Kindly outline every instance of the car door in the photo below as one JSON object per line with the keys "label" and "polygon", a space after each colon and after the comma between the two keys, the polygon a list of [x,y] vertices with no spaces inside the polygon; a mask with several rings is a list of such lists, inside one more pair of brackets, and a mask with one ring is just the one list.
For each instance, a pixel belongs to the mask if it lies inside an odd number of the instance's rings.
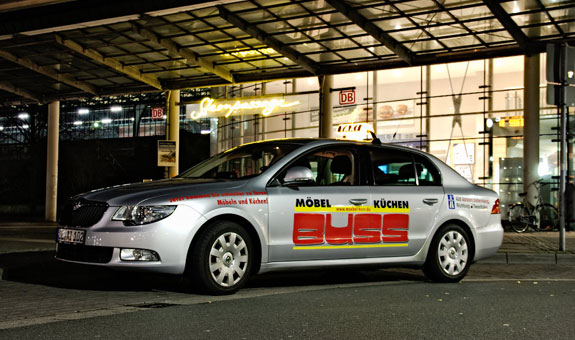
{"label": "car door", "polygon": [[382,214],[382,226],[383,256],[407,256],[416,254],[421,248],[436,223],[444,195],[439,171],[425,156],[400,149],[382,147],[370,147],[370,166],[373,177],[373,185],[371,189],[371,194],[375,211]]}
{"label": "car door", "polygon": [[[353,228],[355,216],[367,208],[370,200],[370,186],[361,182],[358,151],[355,145],[325,146],[301,156],[279,174],[275,185],[268,186],[269,214],[269,258],[271,262],[309,260],[342,259],[361,256],[362,250],[353,248],[354,240]],[[303,167],[309,169],[313,175],[313,181],[302,185],[280,185],[286,173],[290,167]]]}

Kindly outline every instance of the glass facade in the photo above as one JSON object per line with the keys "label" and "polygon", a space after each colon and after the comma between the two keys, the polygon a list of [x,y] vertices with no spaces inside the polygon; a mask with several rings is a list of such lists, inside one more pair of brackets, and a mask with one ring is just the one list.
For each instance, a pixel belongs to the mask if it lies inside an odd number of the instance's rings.
{"label": "glass facade", "polygon": [[[503,58],[341,75],[335,75],[331,94],[333,106],[333,137],[342,137],[337,131],[339,124],[352,123],[369,123],[383,142],[418,148],[428,152],[450,165],[471,182],[495,190],[499,193],[504,211],[508,203],[520,201],[518,193],[523,192],[523,136],[524,57]],[[287,137],[317,137],[319,133],[319,85],[316,77],[259,84],[261,98],[282,98],[289,102],[299,102],[286,109],[279,109],[270,115],[254,114],[245,115],[237,111],[230,116],[217,118],[217,124],[212,124],[213,132],[217,137],[217,148],[213,152],[219,151],[251,141]],[[557,126],[559,125],[557,108],[546,104],[545,77],[545,59],[541,57],[540,140],[539,175],[546,183],[542,188],[543,201],[557,204],[559,140]],[[233,99],[252,100],[259,94],[252,91]]]}

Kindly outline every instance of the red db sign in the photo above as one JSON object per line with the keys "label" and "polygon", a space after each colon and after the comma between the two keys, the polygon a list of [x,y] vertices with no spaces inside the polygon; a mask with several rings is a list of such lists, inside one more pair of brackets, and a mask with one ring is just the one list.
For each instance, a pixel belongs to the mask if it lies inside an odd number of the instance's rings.
{"label": "red db sign", "polygon": [[154,119],[163,119],[164,114],[163,109],[162,107],[152,107],[151,112],[151,118]]}
{"label": "red db sign", "polygon": [[351,104],[355,104],[355,90],[344,90],[339,92],[339,104],[342,105]]}

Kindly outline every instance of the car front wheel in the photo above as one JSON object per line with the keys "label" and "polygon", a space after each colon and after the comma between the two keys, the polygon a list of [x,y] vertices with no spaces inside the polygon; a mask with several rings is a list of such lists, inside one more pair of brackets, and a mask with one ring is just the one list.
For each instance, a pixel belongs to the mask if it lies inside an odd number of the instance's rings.
{"label": "car front wheel", "polygon": [[191,265],[190,278],[196,282],[203,291],[216,295],[232,294],[241,288],[246,282],[249,276],[252,264],[252,243],[249,235],[244,228],[236,223],[228,221],[219,221],[208,227],[201,234],[191,253]]}
{"label": "car front wheel", "polygon": [[465,276],[469,269],[472,260],[471,247],[468,234],[463,228],[457,225],[451,224],[443,226],[439,229],[432,240],[424,267],[424,272],[428,278],[438,282],[458,282]]}

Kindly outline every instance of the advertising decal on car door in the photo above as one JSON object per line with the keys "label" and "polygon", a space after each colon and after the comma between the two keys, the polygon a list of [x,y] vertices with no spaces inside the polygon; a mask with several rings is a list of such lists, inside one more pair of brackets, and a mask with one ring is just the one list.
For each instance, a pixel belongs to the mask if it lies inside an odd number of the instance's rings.
{"label": "advertising decal on car door", "polygon": [[[293,233],[294,250],[362,248],[395,247],[408,247],[409,214],[410,210],[408,201],[387,200],[374,200],[372,206],[331,206],[329,199],[314,199],[308,197],[304,199],[296,199],[295,206]],[[348,220],[346,225],[342,227],[335,227],[332,222],[335,216]]]}

